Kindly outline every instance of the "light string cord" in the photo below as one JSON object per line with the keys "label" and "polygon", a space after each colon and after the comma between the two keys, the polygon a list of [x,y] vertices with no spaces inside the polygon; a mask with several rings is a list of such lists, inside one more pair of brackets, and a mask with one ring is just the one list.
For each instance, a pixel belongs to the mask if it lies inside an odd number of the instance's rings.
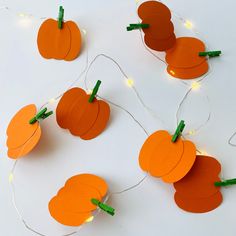
{"label": "light string cord", "polygon": [[[184,105],[190,94],[193,90],[192,88],[191,88],[187,90],[187,91],[180,102],[178,106],[178,108],[176,112],[176,121],[178,125],[178,123],[181,115],[180,112],[182,110],[182,106]],[[165,60],[162,59],[146,46],[144,39],[143,33],[141,29],[139,29],[140,36],[142,44],[146,51],[153,56],[158,60],[165,64],[166,66],[168,65]],[[211,118],[210,101],[210,100],[207,94],[206,95],[207,101],[209,105],[209,112],[207,117],[205,121],[196,128],[194,129],[195,133],[200,131],[201,129],[207,125]],[[208,78],[212,71],[212,69],[210,61],[208,56],[207,55],[208,66],[209,64],[209,69],[207,73],[199,78],[200,79],[196,79],[197,84],[198,83],[203,82],[201,83],[205,82],[206,78]],[[186,21],[185,19],[178,14],[172,10],[170,8],[170,10],[177,19],[180,20],[181,23],[185,23]],[[195,27],[192,27],[191,30],[196,36],[200,36],[200,33],[193,28]],[[189,83],[186,82],[179,79],[181,83],[188,87],[189,87]],[[136,13],[137,11],[139,6],[140,0],[136,0]],[[209,49],[208,44],[205,43],[206,49]],[[140,19],[139,19],[137,15],[137,19],[140,24]],[[159,0],[159,2],[161,2],[162,3],[164,1]],[[203,38],[202,36],[199,38]]]}
{"label": "light string cord", "polygon": [[236,143],[235,145],[232,141],[236,134],[236,130],[230,137],[228,140],[228,144],[233,147],[236,147]]}

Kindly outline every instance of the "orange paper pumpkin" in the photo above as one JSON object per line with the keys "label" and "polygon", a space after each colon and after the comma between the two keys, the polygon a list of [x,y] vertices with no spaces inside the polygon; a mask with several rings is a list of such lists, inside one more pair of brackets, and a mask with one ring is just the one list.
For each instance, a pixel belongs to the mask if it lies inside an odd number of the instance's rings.
{"label": "orange paper pumpkin", "polygon": [[81,49],[82,41],[80,29],[78,27],[75,22],[71,21],[64,22],[62,29],[58,28],[58,21],[52,19],[48,19],[43,22],[39,30],[37,39],[38,49],[42,57],[49,59],[55,59],[62,60],[71,61],[78,57]]}
{"label": "orange paper pumpkin", "polygon": [[93,211],[97,210],[97,206],[92,203],[91,199],[96,199],[100,202],[106,196],[108,189],[106,182],[101,178],[97,176],[89,174],[81,174],[73,177],[68,180],[63,188],[59,190],[57,194],[49,203],[49,210],[51,215],[55,220],[64,225],[71,226],[79,226],[85,223],[89,219],[93,216]]}
{"label": "orange paper pumpkin", "polygon": [[203,156],[197,156],[196,160],[192,168],[186,176],[179,181],[174,184],[176,190],[175,197],[175,201],[178,206],[183,210],[195,213],[202,213],[207,212],[213,210],[218,207],[221,203],[223,199],[222,200],[222,195],[220,191],[220,187],[217,187],[213,184],[220,181],[220,178],[218,176],[221,170],[221,166],[219,162],[215,159],[211,157]]}
{"label": "orange paper pumpkin", "polygon": [[142,24],[147,24],[150,26],[147,28],[143,28],[143,31],[145,35],[144,38],[145,44],[150,48],[157,51],[165,51],[171,48],[175,45],[176,38],[174,32],[174,27],[172,22],[171,21],[171,13],[169,9],[163,4],[159,2],[155,1],[148,1],[141,4],[138,9],[138,14],[139,16],[142,20]]}
{"label": "orange paper pumpkin", "polygon": [[139,156],[139,165],[144,171],[149,172],[152,176],[156,177],[160,177],[164,182],[171,183],[177,182],[185,176],[193,166],[196,156],[196,150],[195,146],[192,142],[188,141],[184,141],[179,137],[176,142],[172,142],[172,136],[166,131],[157,131],[150,136],[145,142],[142,147]]}
{"label": "orange paper pumpkin", "polygon": [[38,121],[33,124],[29,124],[29,120],[36,115],[37,110],[35,105],[31,104],[24,107],[19,111],[17,113],[12,119],[9,124],[7,129],[7,133],[8,139],[7,137],[8,156],[13,159],[17,159],[26,155],[36,146],[40,139],[41,135],[41,129]]}
{"label": "orange paper pumpkin", "polygon": [[201,52],[205,51],[205,47],[204,43],[200,40],[196,38],[188,37],[179,37],[181,38],[177,38],[175,46],[166,52],[166,61],[168,65],[167,70],[168,73],[174,77],[184,79],[193,79],[201,76],[207,73],[208,69],[209,69],[206,57],[201,57],[199,56],[199,52]]}
{"label": "orange paper pumpkin", "polygon": [[91,95],[87,95],[83,89],[79,88],[72,88],[65,93],[60,100],[56,110],[56,114],[57,122],[60,127],[65,129],[69,129],[72,135],[78,136],[85,140],[93,139],[103,132],[106,127],[109,120],[110,114],[110,109],[108,104],[101,100],[97,100],[95,97],[92,103],[88,102]]}

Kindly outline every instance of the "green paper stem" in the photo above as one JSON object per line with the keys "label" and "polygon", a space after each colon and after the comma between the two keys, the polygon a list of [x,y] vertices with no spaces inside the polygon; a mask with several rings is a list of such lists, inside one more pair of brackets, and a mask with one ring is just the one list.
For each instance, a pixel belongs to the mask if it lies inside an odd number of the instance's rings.
{"label": "green paper stem", "polygon": [[172,136],[172,140],[170,141],[175,142],[176,142],[178,138],[182,133],[185,127],[184,121],[182,119],[178,126],[176,130],[174,135]]}
{"label": "green paper stem", "polygon": [[46,114],[47,108],[44,108],[44,109],[40,111],[40,112],[36,114],[36,116],[31,119],[30,118],[29,124],[33,124],[37,122],[37,121],[41,119],[45,119],[54,113],[52,112],[54,111],[51,111],[47,113]]}
{"label": "green paper stem", "polygon": [[58,28],[61,29],[62,29],[64,17],[64,9],[61,5],[59,8],[58,24]]}
{"label": "green paper stem", "polygon": [[149,28],[149,24],[143,24],[139,23],[137,24],[131,24],[127,27],[127,31],[130,31],[142,28]]}
{"label": "green paper stem", "polygon": [[96,199],[92,198],[91,201],[94,205],[98,206],[100,209],[109,214],[112,216],[116,215],[115,214],[115,209],[103,203]]}
{"label": "green paper stem", "polygon": [[220,182],[216,182],[213,184],[217,187],[222,187],[226,186],[235,185],[236,183],[236,179],[230,179],[228,180],[224,180]]}
{"label": "green paper stem", "polygon": [[89,103],[92,103],[97,94],[98,91],[101,84],[101,82],[102,81],[98,80],[95,86],[91,95],[89,99]]}
{"label": "green paper stem", "polygon": [[220,56],[222,52],[220,51],[209,51],[205,52],[199,52],[199,56],[203,56],[216,57]]}

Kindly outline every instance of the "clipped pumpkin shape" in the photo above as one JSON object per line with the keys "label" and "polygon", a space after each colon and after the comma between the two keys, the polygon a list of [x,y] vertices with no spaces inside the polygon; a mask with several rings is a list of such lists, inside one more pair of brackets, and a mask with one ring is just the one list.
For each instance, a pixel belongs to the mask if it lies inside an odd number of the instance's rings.
{"label": "clipped pumpkin shape", "polygon": [[184,79],[193,79],[199,77],[203,75],[208,71],[209,67],[207,62],[207,58],[199,56],[199,52],[201,52],[205,51],[205,47],[204,43],[200,40],[196,38],[190,37],[179,37],[181,38],[177,38],[175,46],[171,49],[166,52],[166,61],[168,65],[167,70],[168,73],[174,77]]}
{"label": "clipped pumpkin shape", "polygon": [[[105,209],[109,214],[114,215],[114,209],[102,203],[102,199],[106,196],[108,189],[106,182],[101,178],[97,176],[90,174],[82,174],[71,177],[66,183],[64,187],[59,190],[56,196],[51,199],[48,205],[50,214],[55,220],[64,225],[71,226],[79,226],[89,221],[93,216],[93,212],[97,210],[99,206],[102,210],[105,205]],[[98,203],[98,205],[95,204]]]}
{"label": "clipped pumpkin shape", "polygon": [[[53,59],[71,61],[75,59],[79,56],[81,50],[82,40],[81,34],[80,30],[75,22],[71,21],[63,22],[63,18],[61,20],[61,27],[59,27],[59,20],[49,19],[45,20],[40,27],[37,39],[38,49],[42,57],[49,59]],[[64,17],[64,8],[63,10],[63,15]]]}
{"label": "clipped pumpkin shape", "polygon": [[[30,104],[20,109],[12,119],[9,124],[6,132],[7,134],[7,138],[8,156],[13,159],[17,159],[26,155],[37,145],[40,139],[41,135],[41,128],[39,122],[35,117],[37,116],[37,109],[34,104]],[[46,107],[43,113],[37,119],[45,118],[52,114],[52,112],[46,113]],[[30,123],[33,117],[35,120]]]}
{"label": "clipped pumpkin shape", "polygon": [[183,210],[195,213],[203,213],[211,211],[217,208],[221,204],[223,199],[220,191],[220,187],[216,187],[215,183],[220,181],[219,175],[221,170],[221,166],[219,162],[215,158],[204,156],[197,156],[196,160],[192,168],[186,176],[179,181],[173,184],[176,190],[175,197],[175,201],[178,206]]}
{"label": "clipped pumpkin shape", "polygon": [[148,27],[142,27],[142,29],[145,35],[144,36],[144,41],[147,46],[152,49],[158,51],[164,51],[168,50],[174,46],[176,41],[176,37],[174,33],[174,26],[172,22],[171,21],[171,13],[167,6],[159,2],[155,1],[147,1],[140,5],[138,9],[138,14],[141,19],[142,19],[142,23],[140,26],[144,25],[148,25]]}
{"label": "clipped pumpkin shape", "polygon": [[[95,138],[103,132],[106,127],[109,120],[110,114],[110,109],[109,105],[105,102],[101,100],[96,99],[95,96],[97,94],[88,95],[83,89],[77,88],[72,88],[65,93],[62,97],[58,104],[56,111],[56,116],[57,122],[60,127],[64,129],[69,129],[72,135],[78,136],[85,140],[89,140]],[[101,82],[98,82],[95,88],[99,89],[98,88]],[[92,95],[94,97],[91,99]]]}
{"label": "clipped pumpkin shape", "polygon": [[196,150],[195,146],[192,142],[188,141],[183,141],[180,137],[173,143],[173,137],[166,131],[162,130],[154,133],[146,140],[141,149],[139,156],[139,164],[142,170],[149,172],[152,176],[162,178],[163,181],[169,183],[177,182],[185,176],[193,166],[196,156]]}

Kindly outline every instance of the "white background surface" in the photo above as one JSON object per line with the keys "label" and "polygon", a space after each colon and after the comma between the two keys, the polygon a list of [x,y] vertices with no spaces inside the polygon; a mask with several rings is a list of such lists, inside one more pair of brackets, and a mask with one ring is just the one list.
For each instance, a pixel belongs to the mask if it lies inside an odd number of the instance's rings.
{"label": "white background surface", "polygon": [[[105,53],[118,60],[127,74],[133,77],[137,89],[144,100],[165,122],[165,127],[142,108],[131,89],[125,85],[124,78],[110,61],[99,59],[89,74],[90,87],[99,79],[103,81],[99,94],[127,108],[144,126],[150,133],[158,129],[167,129],[173,133],[176,124],[175,115],[179,103],[188,88],[178,80],[169,78],[162,63],[158,61],[144,50],[138,31],[127,32],[125,26],[137,20],[135,0],[109,1],[105,0],[95,1],[89,0],[85,1],[19,0],[10,1],[4,0],[0,5],[10,7],[13,11],[30,13],[36,16],[57,17],[58,6],[62,4],[65,9],[65,18],[74,20],[88,32],[88,47],[90,60],[99,53]],[[54,115],[43,123],[43,136],[37,148],[28,156],[18,163],[14,178],[18,206],[26,221],[34,228],[44,234],[53,236],[68,233],[74,230],[60,225],[51,218],[47,209],[48,202],[69,177],[82,172],[94,173],[106,179],[112,191],[118,191],[137,183],[144,175],[138,165],[138,154],[142,144],[146,138],[142,130],[122,110],[112,107],[111,120],[107,129],[102,135],[91,141],[83,141],[71,135],[57,126]],[[0,126],[0,143],[1,147],[0,172],[0,235],[9,236],[30,236],[34,234],[25,229],[20,221],[12,204],[8,176],[14,162],[6,157],[5,132],[8,123],[17,110],[26,104],[35,103],[38,107],[51,98],[61,93],[80,74],[85,64],[85,49],[78,59],[72,62],[45,60],[38,53],[36,42],[37,32],[42,20],[33,18],[31,24],[23,24],[19,17],[8,11],[0,10],[0,105],[1,109]],[[236,128],[235,58],[236,52],[235,44],[236,30],[234,17],[236,4],[233,0],[219,1],[207,0],[176,0],[164,2],[172,9],[193,22],[197,30],[201,32],[212,50],[223,50],[222,58],[212,59],[212,73],[202,86],[202,90],[192,93],[181,114],[187,124],[186,131],[193,129],[202,123],[208,114],[209,108],[206,102],[206,93],[209,97],[212,119],[197,135],[190,138],[198,147],[221,161],[225,178],[236,178],[236,149],[228,145],[227,141]],[[97,236],[162,235],[166,236],[175,235],[187,236],[210,235],[220,236],[221,235],[234,236],[236,232],[235,220],[236,204],[236,186],[223,189],[224,202],[219,208],[212,212],[200,215],[187,213],[179,209],[173,201],[174,191],[172,186],[164,184],[157,179],[148,178],[142,185],[134,190],[112,198],[109,203],[116,208],[117,213],[114,217],[104,214],[99,215],[94,222],[83,227],[77,235],[86,236],[96,235]],[[186,30],[177,19],[173,17],[177,36],[193,35]],[[77,85],[83,85],[82,78]],[[51,108],[56,108],[56,103]]]}

